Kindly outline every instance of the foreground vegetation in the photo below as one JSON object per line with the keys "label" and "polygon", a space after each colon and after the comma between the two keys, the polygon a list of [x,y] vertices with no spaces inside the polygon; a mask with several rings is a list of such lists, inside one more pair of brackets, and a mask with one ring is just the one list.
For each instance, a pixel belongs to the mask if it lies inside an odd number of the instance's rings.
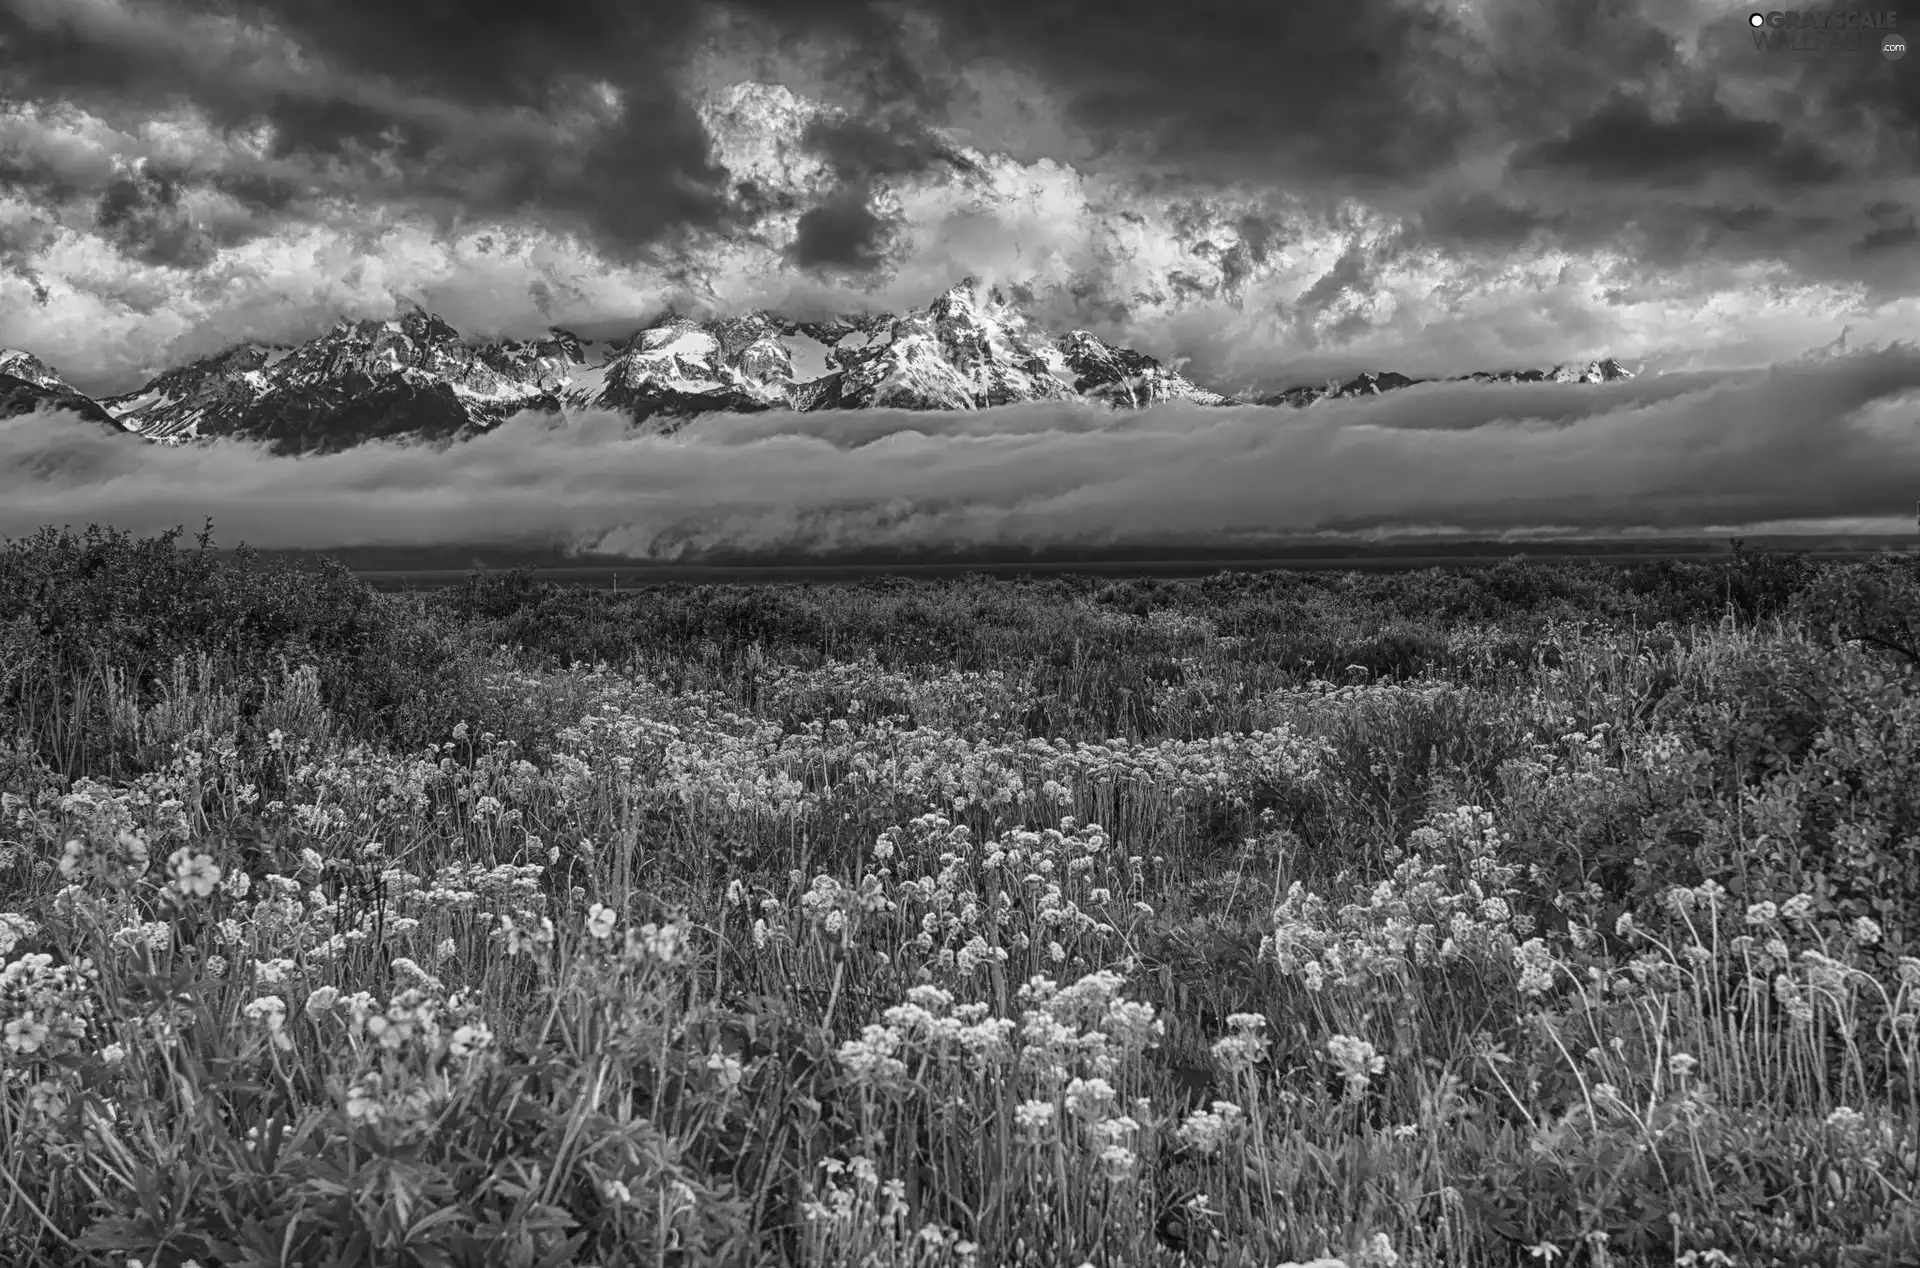
{"label": "foreground vegetation", "polygon": [[494,576],[442,596],[375,596],[338,568],[303,575],[110,533],[45,534],[0,549],[0,1261],[10,1264],[591,1265],[797,1264],[1910,1265],[1920,1261],[1920,692],[1920,579],[1903,560],[1839,568],[1741,552],[1727,565],[1215,578],[1204,583],[997,583],[566,593]]}

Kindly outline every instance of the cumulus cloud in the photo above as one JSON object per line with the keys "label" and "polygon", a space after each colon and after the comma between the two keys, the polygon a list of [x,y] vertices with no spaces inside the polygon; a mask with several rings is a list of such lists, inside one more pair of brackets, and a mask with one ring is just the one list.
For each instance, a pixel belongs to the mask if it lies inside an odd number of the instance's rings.
{"label": "cumulus cloud", "polygon": [[241,442],[161,449],[42,413],[0,423],[0,535],[19,536],[43,524],[103,522],[144,533],[213,516],[223,539],[270,547],[558,545],[652,559],[694,559],[717,552],[823,555],[870,549],[1101,548],[1270,544],[1320,534],[1699,533],[1784,524],[1902,529],[1920,471],[1920,348],[1899,344],[1754,371],[1684,373],[1600,386],[1428,384],[1378,398],[1326,403],[1307,410],[1167,406],[1136,414],[1044,403],[973,413],[861,412],[710,417],[669,438],[636,434],[610,415],[520,416],[490,434],[446,449],[370,444],[337,455],[282,458]]}
{"label": "cumulus cloud", "polygon": [[0,344],[27,346],[89,391],[126,391],[160,369],[242,339],[290,340],[419,301],[473,335],[526,337],[551,323],[624,334],[670,305],[719,311],[765,303],[801,316],[918,305],[968,272],[1000,282],[1053,328],[1081,326],[1142,349],[1224,390],[1266,390],[1371,368],[1426,374],[1614,355],[1657,368],[1761,363],[1831,339],[1848,323],[1864,338],[1909,333],[1920,288],[1920,79],[1878,56],[1757,51],[1741,14],[1713,0],[1363,0],[1046,3],[1023,0],[656,0],[582,0],[562,23],[510,0],[441,7],[384,1],[0,0]]}

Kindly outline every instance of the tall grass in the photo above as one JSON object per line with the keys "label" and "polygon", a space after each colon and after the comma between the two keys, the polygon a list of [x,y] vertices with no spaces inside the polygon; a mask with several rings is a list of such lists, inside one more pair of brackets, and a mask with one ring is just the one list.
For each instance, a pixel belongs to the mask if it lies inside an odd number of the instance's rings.
{"label": "tall grass", "polygon": [[1920,873],[1912,761],[1920,731],[1903,634],[1920,603],[1901,565],[1839,570],[1742,552],[1724,567],[1214,579],[1195,585],[1069,582],[566,593],[490,576],[446,597],[374,596],[335,568],[313,577],[96,532],[9,543],[0,566],[0,1261],[12,1264],[1245,1264],[1910,1264],[1920,1260]]}

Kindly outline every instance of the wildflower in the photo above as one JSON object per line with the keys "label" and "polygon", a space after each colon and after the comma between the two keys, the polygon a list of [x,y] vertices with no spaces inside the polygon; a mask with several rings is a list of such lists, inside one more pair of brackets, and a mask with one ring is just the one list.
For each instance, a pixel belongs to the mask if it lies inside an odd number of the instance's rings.
{"label": "wildflower", "polygon": [[1685,1079],[1698,1067],[1698,1060],[1688,1053],[1674,1053],[1668,1059],[1668,1069],[1671,1076],[1677,1079]]}
{"label": "wildflower", "polygon": [[410,957],[395,957],[391,962],[393,969],[407,977],[420,986],[436,991],[442,989],[442,984],[439,979],[429,973]]}
{"label": "wildflower", "polygon": [[650,922],[628,933],[627,948],[629,954],[643,953],[665,966],[676,963],[684,950],[685,936],[683,927],[675,922],[659,925]]}
{"label": "wildflower", "polygon": [[282,983],[291,971],[298,967],[296,962],[290,959],[281,958],[255,962],[255,979],[262,985],[270,986]]}
{"label": "wildflower", "polygon": [[190,894],[204,898],[210,896],[221,880],[222,872],[210,856],[203,853],[193,854],[183,848],[172,855],[169,862],[174,874],[174,885],[182,896]]}
{"label": "wildflower", "polygon": [[1104,1079],[1077,1079],[1067,1085],[1067,1110],[1084,1118],[1092,1118],[1107,1106],[1113,1104],[1114,1095],[1113,1086]]}
{"label": "wildflower", "polygon": [[1371,1075],[1382,1073],[1385,1065],[1384,1057],[1379,1056],[1371,1043],[1351,1036],[1335,1035],[1327,1041],[1326,1049],[1329,1056],[1342,1072],[1349,1094],[1358,1095],[1368,1087]]}
{"label": "wildflower", "polygon": [[126,1059],[127,1051],[123,1045],[117,1042],[107,1044],[101,1051],[100,1056],[104,1063],[110,1066],[117,1066]]}
{"label": "wildflower", "polygon": [[0,914],[0,958],[8,955],[21,939],[31,936],[37,929],[36,924],[24,916],[10,912]]}
{"label": "wildflower", "polygon": [[1203,1154],[1211,1154],[1219,1149],[1236,1126],[1244,1120],[1244,1111],[1235,1103],[1224,1101],[1214,1101],[1210,1110],[1197,1110],[1190,1114],[1177,1131],[1178,1139]]}
{"label": "wildflower", "polygon": [[1212,1047],[1212,1055],[1229,1073],[1234,1074],[1248,1071],[1265,1058],[1270,1042],[1254,1028],[1236,1028],[1236,1032],[1217,1041]]}
{"label": "wildflower", "polygon": [[1830,1113],[1825,1121],[1828,1128],[1843,1133],[1853,1133],[1864,1127],[1865,1117],[1859,1111],[1847,1106],[1840,1106]]}
{"label": "wildflower", "polygon": [[1788,974],[1781,972],[1774,977],[1774,996],[1795,1021],[1810,1022],[1814,1016],[1813,1006],[1802,994],[1798,986]]}
{"label": "wildflower", "polygon": [[1017,1123],[1021,1128],[1038,1134],[1050,1125],[1055,1117],[1056,1107],[1051,1101],[1027,1100],[1015,1109],[1015,1118]]}
{"label": "wildflower", "polygon": [[358,1082],[349,1089],[345,1108],[350,1120],[362,1123],[377,1123],[382,1116],[383,1109],[376,1087],[366,1082]]}
{"label": "wildflower", "polygon": [[1361,1250],[1356,1268],[1393,1268],[1400,1263],[1400,1256],[1394,1248],[1388,1235],[1384,1233],[1375,1233],[1368,1240]]}
{"label": "wildflower", "polygon": [[286,1009],[284,1000],[277,996],[262,996],[248,1003],[243,1010],[243,1014],[248,1020],[264,1026],[276,1047],[291,1049],[293,1045],[290,1037],[284,1033]]}
{"label": "wildflower", "polygon": [[1798,922],[1805,921],[1813,909],[1813,900],[1810,895],[1802,893],[1789,898],[1781,907],[1781,914],[1790,920]]}
{"label": "wildflower", "polygon": [[493,1040],[493,1033],[483,1022],[459,1026],[448,1039],[448,1052],[457,1059],[465,1059],[489,1047]]}
{"label": "wildflower", "polygon": [[708,1068],[715,1071],[723,1088],[729,1093],[737,1089],[744,1076],[744,1067],[741,1061],[731,1055],[718,1051],[710,1053],[706,1064]]}
{"label": "wildflower", "polygon": [[51,1033],[48,1026],[36,1020],[33,1011],[28,1011],[6,1023],[4,1030],[4,1043],[9,1050],[24,1055],[29,1055],[39,1050]]}
{"label": "wildflower", "polygon": [[1862,916],[1853,921],[1852,930],[1854,939],[1862,945],[1875,945],[1882,939],[1882,930],[1878,923],[1868,917]]}
{"label": "wildflower", "polygon": [[149,866],[150,858],[148,846],[145,840],[135,832],[123,831],[118,834],[116,841],[120,858],[128,875],[135,877],[143,875]]}
{"label": "wildflower", "polygon": [[1537,937],[1528,940],[1514,949],[1515,962],[1522,972],[1518,988],[1526,995],[1540,995],[1551,989],[1553,984],[1551,955],[1544,941]]}
{"label": "wildflower", "polygon": [[596,940],[603,941],[610,937],[616,922],[616,915],[612,910],[596,902],[589,910],[586,925],[587,932]]}
{"label": "wildflower", "polygon": [[340,1000],[340,991],[335,987],[327,984],[309,993],[305,1005],[305,1011],[311,1018],[331,1011]]}
{"label": "wildflower", "polygon": [[906,1063],[894,1055],[900,1043],[900,1034],[889,1026],[870,1024],[865,1027],[861,1039],[845,1041],[838,1050],[838,1058],[849,1074],[857,1079],[883,1082],[906,1075]]}
{"label": "wildflower", "polygon": [[1750,924],[1761,925],[1770,923],[1777,919],[1780,913],[1778,906],[1769,900],[1748,906],[1746,913],[1746,921]]}

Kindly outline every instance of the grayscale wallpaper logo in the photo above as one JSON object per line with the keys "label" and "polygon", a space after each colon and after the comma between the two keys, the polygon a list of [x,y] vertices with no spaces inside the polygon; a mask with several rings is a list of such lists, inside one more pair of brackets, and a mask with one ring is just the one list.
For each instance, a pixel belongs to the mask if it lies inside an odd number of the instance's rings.
{"label": "grayscale wallpaper logo", "polygon": [[1907,53],[1907,39],[1899,33],[1900,15],[1892,9],[1771,10],[1747,14],[1747,25],[1753,28],[1753,47],[1772,53],[1879,53],[1889,61],[1897,61]]}
{"label": "grayscale wallpaper logo", "polygon": [[1889,10],[1810,11],[1754,11],[1747,17],[1755,48],[1764,51],[1880,53],[1889,60],[1899,60],[1907,50],[1904,37],[1897,32],[1899,13]]}

